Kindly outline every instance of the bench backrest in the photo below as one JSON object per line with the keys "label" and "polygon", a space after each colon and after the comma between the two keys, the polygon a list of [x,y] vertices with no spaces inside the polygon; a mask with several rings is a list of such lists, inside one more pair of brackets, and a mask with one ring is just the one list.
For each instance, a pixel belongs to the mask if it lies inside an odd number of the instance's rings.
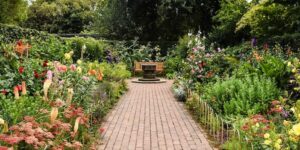
{"label": "bench backrest", "polygon": [[162,62],[134,62],[134,71],[137,72],[141,72],[142,70],[142,65],[145,64],[152,64],[156,65],[156,71],[158,72],[162,72],[164,69],[164,63]]}

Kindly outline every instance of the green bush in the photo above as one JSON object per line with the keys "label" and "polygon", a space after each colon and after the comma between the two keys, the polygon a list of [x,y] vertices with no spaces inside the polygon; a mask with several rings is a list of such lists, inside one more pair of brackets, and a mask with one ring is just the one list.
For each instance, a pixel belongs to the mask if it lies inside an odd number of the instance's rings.
{"label": "green bush", "polygon": [[180,71],[181,67],[182,69],[183,63],[182,61],[184,61],[178,56],[174,57],[172,57],[167,59],[164,63],[164,68],[165,66],[164,70],[166,74],[172,74],[172,73]]}
{"label": "green bush", "polygon": [[282,87],[288,82],[289,76],[288,72],[287,67],[283,59],[274,56],[268,55],[263,57],[263,60],[258,63],[260,69],[263,73],[263,74],[267,76],[267,77],[274,78],[278,86]]}
{"label": "green bush", "polygon": [[246,115],[255,114],[266,111],[270,102],[275,99],[279,97],[280,91],[276,86],[274,80],[267,78],[263,76],[253,75],[255,76],[247,76],[243,78],[237,78],[233,77],[223,80],[219,80],[215,83],[209,85],[205,88],[204,99],[208,101],[215,111],[220,114],[229,115]]}
{"label": "green bush", "polygon": [[86,48],[84,51],[83,56],[84,59],[92,61],[97,60],[103,60],[105,59],[105,55],[104,52],[106,49],[110,49],[110,45],[106,42],[101,40],[97,40],[92,38],[90,38],[75,37],[73,38],[67,39],[67,41],[70,46],[74,51],[73,59],[76,60],[80,59],[82,54],[83,47],[85,44]]}
{"label": "green bush", "polygon": [[0,37],[1,42],[6,43],[12,43],[16,41],[21,39],[34,40],[39,39],[44,40],[50,37],[54,37],[59,38],[56,36],[48,34],[45,32],[41,32],[37,30],[31,29],[23,28],[16,26],[1,24],[0,25],[0,35],[4,35]]}
{"label": "green bush", "polygon": [[41,32],[36,30],[28,29],[15,26],[11,26],[2,24],[0,24],[0,41],[2,42],[1,49],[4,48],[3,46],[8,46],[8,44],[12,44],[10,48],[9,49],[13,50],[13,46],[15,46],[16,42],[17,41],[22,40],[22,42],[27,44],[28,43],[31,47],[29,50],[29,56],[35,58],[40,58],[46,60],[61,60],[66,52],[71,50],[69,49],[72,49],[67,45],[66,44],[64,40],[57,36],[52,35],[45,32]]}

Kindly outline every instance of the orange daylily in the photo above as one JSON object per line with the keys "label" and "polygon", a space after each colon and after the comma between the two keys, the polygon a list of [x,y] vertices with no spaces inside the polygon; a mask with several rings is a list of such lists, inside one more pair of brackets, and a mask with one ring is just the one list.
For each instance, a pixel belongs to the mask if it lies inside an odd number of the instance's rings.
{"label": "orange daylily", "polygon": [[97,71],[96,73],[96,70],[92,69],[93,70],[89,70],[88,74],[91,75],[96,75]]}
{"label": "orange daylily", "polygon": [[25,51],[26,52],[28,57],[28,50],[32,47],[27,43],[26,45],[24,44],[23,43],[20,39],[17,43],[16,48],[15,46],[15,51],[21,55],[22,57]]}
{"label": "orange daylily", "polygon": [[97,79],[100,81],[104,80],[103,79],[103,74],[100,70],[97,77]]}

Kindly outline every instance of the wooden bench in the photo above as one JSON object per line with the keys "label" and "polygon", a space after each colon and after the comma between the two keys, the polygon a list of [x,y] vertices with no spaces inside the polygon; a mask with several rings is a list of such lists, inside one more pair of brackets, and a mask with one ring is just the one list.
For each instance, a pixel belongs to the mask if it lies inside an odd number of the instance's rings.
{"label": "wooden bench", "polygon": [[145,64],[146,65],[152,64],[150,65],[155,65],[156,67],[155,71],[158,73],[162,73],[164,70],[164,63],[162,62],[136,62],[138,61],[134,62],[134,73],[140,72],[144,71],[142,70],[142,66]]}

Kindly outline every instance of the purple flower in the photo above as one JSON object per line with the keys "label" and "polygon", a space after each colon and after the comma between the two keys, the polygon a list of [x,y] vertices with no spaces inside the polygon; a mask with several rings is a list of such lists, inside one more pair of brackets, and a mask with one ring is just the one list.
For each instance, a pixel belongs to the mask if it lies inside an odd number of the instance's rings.
{"label": "purple flower", "polygon": [[254,38],[252,38],[251,42],[251,46],[254,47],[257,45],[257,40],[254,36]]}
{"label": "purple flower", "polygon": [[283,110],[281,114],[284,118],[287,118],[289,116],[289,112],[284,110]]}

